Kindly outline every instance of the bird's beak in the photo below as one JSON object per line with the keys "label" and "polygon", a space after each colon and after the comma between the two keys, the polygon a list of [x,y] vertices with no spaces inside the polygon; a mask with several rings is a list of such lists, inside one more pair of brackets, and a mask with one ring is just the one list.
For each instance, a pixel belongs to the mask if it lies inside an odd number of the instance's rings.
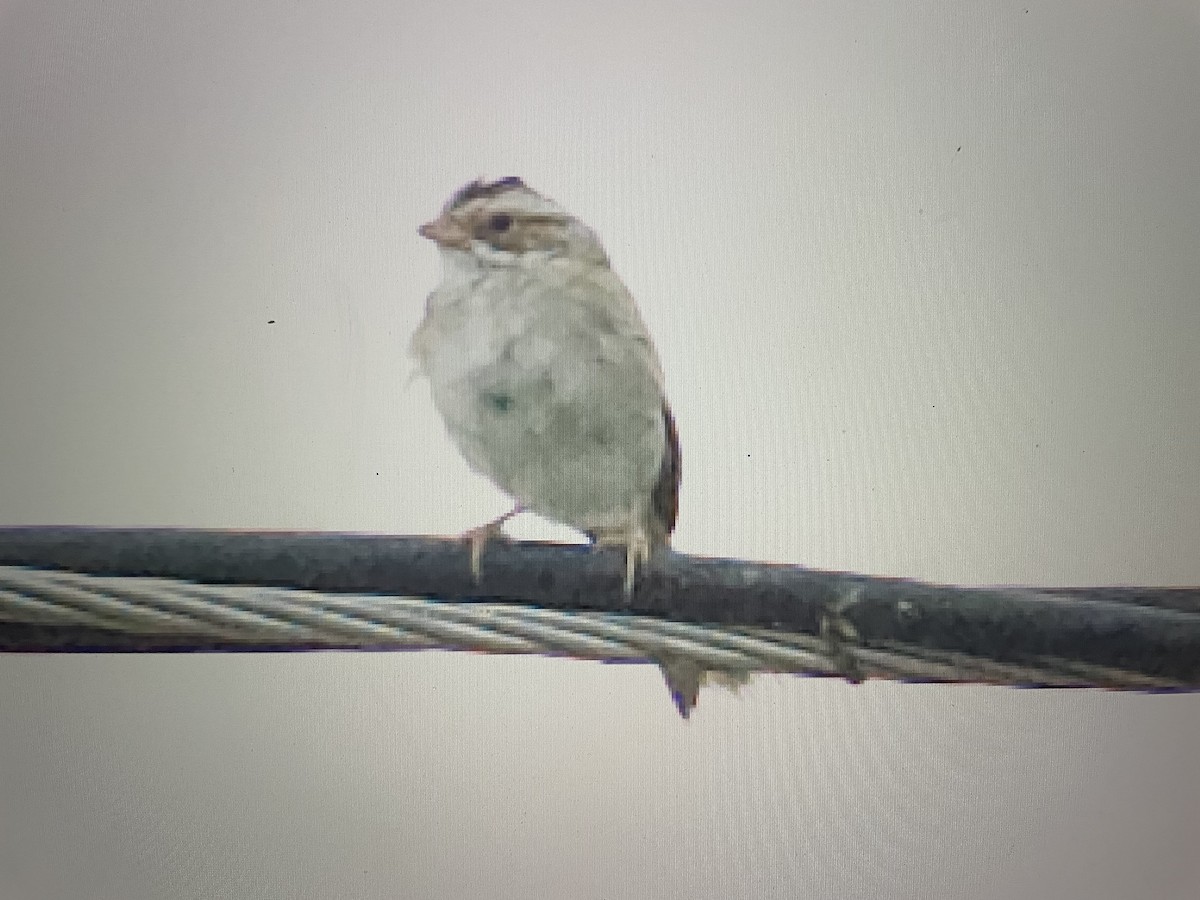
{"label": "bird's beak", "polygon": [[440,217],[424,224],[419,229],[419,234],[443,247],[452,247],[466,250],[470,248],[470,235],[460,222],[451,217],[449,213],[443,213]]}

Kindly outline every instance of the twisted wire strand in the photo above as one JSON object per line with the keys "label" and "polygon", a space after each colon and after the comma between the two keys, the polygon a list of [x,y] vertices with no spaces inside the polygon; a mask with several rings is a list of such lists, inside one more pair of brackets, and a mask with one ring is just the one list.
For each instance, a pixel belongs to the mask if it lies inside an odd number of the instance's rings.
{"label": "twisted wire strand", "polygon": [[[685,654],[716,668],[752,671],[791,665],[797,672],[822,668],[821,655],[779,642],[778,636],[758,637],[651,618],[608,613],[563,611],[509,604],[458,603],[419,597],[342,594],[336,595],[302,590],[231,586],[213,587],[157,578],[110,577],[0,566],[0,623],[82,626],[167,639],[163,645],[202,649],[207,645],[289,646],[386,649],[457,649],[488,652],[553,654],[611,661],[647,661],[659,654]],[[799,635],[802,643],[816,643]]]}

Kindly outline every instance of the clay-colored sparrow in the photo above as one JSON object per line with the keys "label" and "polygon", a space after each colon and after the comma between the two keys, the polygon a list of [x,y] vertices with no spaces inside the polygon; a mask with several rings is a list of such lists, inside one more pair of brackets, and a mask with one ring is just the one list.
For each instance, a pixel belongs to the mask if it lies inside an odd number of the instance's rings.
{"label": "clay-colored sparrow", "polygon": [[631,592],[636,566],[666,544],[675,523],[680,472],[680,452],[658,356],[631,295],[609,265],[605,251],[590,228],[513,176],[490,183],[475,180],[453,195],[437,218],[420,227],[420,234],[439,245],[444,263],[444,280],[428,298],[425,317],[413,337],[410,351],[431,385],[433,398],[450,434],[469,464],[514,498],[514,510],[470,532],[473,571],[477,580],[483,545],[509,517],[525,509],[585,531],[598,545],[622,545],[626,551],[625,593]]}

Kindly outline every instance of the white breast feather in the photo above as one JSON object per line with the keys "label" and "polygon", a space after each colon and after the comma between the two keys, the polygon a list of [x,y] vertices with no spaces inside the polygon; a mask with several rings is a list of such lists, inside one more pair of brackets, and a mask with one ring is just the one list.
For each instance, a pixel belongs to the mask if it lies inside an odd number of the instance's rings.
{"label": "white breast feather", "polygon": [[413,354],[431,382],[435,401],[451,435],[470,464],[532,510],[583,529],[620,526],[628,521],[632,505],[648,503],[665,451],[661,368],[630,295],[609,267],[563,259],[528,267],[481,267],[469,253],[447,253],[447,279],[430,298],[426,318],[413,340]]}

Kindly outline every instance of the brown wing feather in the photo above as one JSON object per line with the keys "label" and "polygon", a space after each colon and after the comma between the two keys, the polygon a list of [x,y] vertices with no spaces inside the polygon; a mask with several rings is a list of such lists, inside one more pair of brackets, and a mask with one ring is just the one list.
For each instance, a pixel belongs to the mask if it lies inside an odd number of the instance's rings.
{"label": "brown wing feather", "polygon": [[658,479],[652,493],[652,509],[658,521],[662,526],[662,539],[664,543],[675,527],[678,509],[678,497],[681,478],[681,454],[675,422],[669,407],[664,402],[663,409],[663,416],[666,433],[666,446]]}

